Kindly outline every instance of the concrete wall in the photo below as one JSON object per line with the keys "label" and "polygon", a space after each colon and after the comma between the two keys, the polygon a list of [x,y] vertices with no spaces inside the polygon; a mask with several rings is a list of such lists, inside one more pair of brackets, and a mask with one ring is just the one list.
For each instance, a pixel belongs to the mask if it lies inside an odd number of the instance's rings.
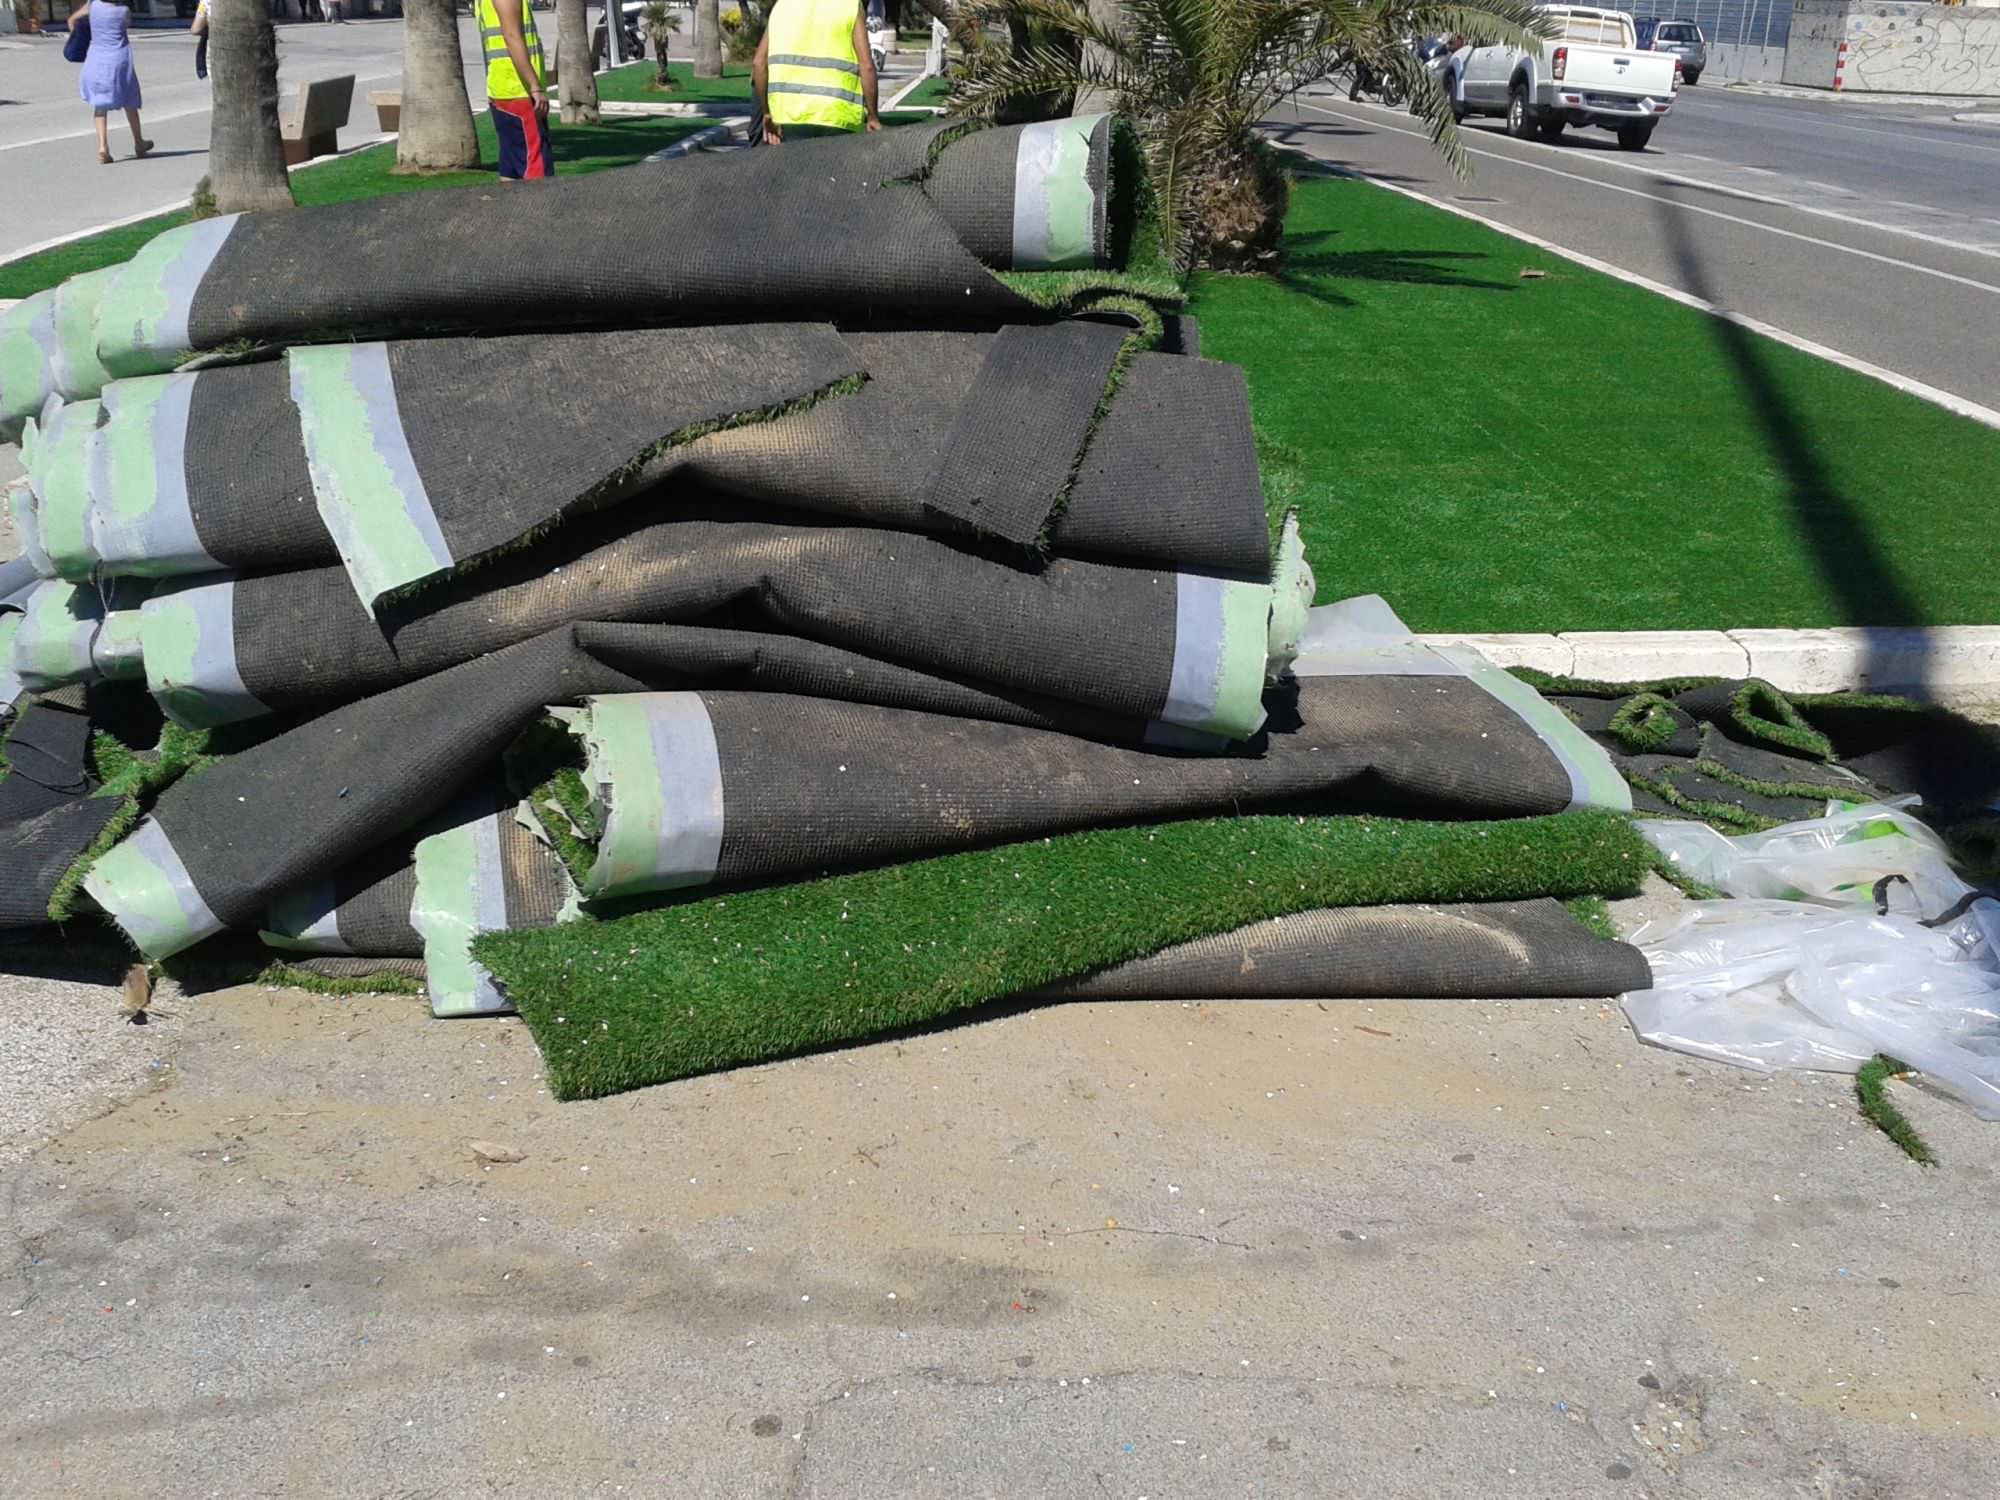
{"label": "concrete wall", "polygon": [[1839,42],[1849,43],[1843,83],[1845,91],[2000,96],[2000,7],[1985,5],[1940,6],[1893,0],[1857,4],[1857,0],[1795,0],[1782,77],[1785,83],[1830,88]]}
{"label": "concrete wall", "polygon": [[1720,82],[1727,80],[1760,81],[1777,81],[1781,78],[1786,59],[1786,50],[1779,46],[1764,49],[1754,45],[1734,46],[1723,44],[1710,44],[1709,59],[1704,81]]}

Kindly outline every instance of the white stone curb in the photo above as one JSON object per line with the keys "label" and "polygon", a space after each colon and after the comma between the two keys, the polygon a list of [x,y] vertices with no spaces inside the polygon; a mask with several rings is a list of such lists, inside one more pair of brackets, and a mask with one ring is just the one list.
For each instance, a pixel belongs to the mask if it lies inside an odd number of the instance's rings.
{"label": "white stone curb", "polygon": [[1755,677],[1787,692],[1890,691],[1928,696],[1961,697],[1988,691],[2000,696],[2000,625],[1934,628],[1837,628],[1784,630],[1580,632],[1561,634],[1450,634],[1421,636],[1426,643],[1471,645],[1501,667],[1527,667],[1557,675],[1618,683],[1681,676]]}

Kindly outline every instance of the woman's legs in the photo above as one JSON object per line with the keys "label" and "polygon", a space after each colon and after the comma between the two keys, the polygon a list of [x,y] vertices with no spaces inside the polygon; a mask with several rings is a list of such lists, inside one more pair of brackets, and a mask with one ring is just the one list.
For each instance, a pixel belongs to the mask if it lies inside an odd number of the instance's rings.
{"label": "woman's legs", "polygon": [[94,123],[100,159],[108,159],[110,155],[108,141],[108,123],[106,111],[99,109],[94,111]]}
{"label": "woman's legs", "polygon": [[[150,151],[152,143],[144,139],[141,133],[140,112],[136,109],[126,109],[125,114],[132,137],[136,154],[143,155]],[[104,118],[100,115],[100,127]]]}

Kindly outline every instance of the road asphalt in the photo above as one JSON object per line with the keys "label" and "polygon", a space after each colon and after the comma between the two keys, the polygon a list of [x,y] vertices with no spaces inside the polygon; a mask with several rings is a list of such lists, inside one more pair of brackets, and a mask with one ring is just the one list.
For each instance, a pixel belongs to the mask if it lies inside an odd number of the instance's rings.
{"label": "road asphalt", "polygon": [[[1571,131],[1556,145],[1511,140],[1496,121],[1470,120],[1464,131],[1474,173],[1467,182],[1454,179],[1411,116],[1324,90],[1305,95],[1266,122],[1274,137],[1317,158],[1612,265],[1974,403],[1991,406],[2000,387],[2000,130],[1954,123],[1936,111],[1856,114],[1840,105],[1740,96],[1688,89],[1645,153],[1625,153],[1605,131]],[[1822,177],[1846,196],[1814,196]],[[1642,378],[1645,351],[1634,351],[1635,378]]]}

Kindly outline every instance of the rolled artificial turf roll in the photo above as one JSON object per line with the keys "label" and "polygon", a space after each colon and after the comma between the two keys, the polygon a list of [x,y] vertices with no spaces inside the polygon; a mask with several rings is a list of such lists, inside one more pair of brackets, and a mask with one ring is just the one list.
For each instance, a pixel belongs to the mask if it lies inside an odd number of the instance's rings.
{"label": "rolled artificial turf roll", "polygon": [[1107,830],[1015,844],[757,891],[721,894],[632,916],[481,936],[472,951],[531,1025],[558,1098],[592,1097],[940,1021],[988,1001],[1031,992],[1188,943],[1315,908],[1630,893],[1652,861],[1628,818],[1601,812],[1495,822],[1417,823],[1375,818],[1243,817]]}
{"label": "rolled artificial turf roll", "polygon": [[642,502],[627,502],[427,591],[378,619],[357,598],[349,571],[339,568],[191,580],[157,604],[148,631],[167,630],[166,610],[198,612],[205,656],[154,675],[155,690],[179,722],[207,725],[302,707],[322,710],[453,668],[572,621],[703,628],[724,609],[736,631],[789,635],[1018,699],[1069,703],[1077,714],[1162,722],[1226,739],[1250,736],[1261,722],[1274,592],[1270,583],[1066,558],[1021,567],[960,541],[807,517],[744,501],[710,496],[688,501],[663,520]]}
{"label": "rolled artificial turf roll", "polygon": [[34,424],[36,429],[32,443],[24,443],[23,452],[28,482],[33,491],[39,552],[56,576],[78,584],[93,577],[98,563],[89,526],[89,468],[97,442],[101,404],[96,399],[48,406]]}
{"label": "rolled artificial turf roll", "polygon": [[45,580],[31,590],[12,636],[11,663],[13,676],[29,691],[45,692],[71,684],[142,677],[144,673],[139,627],[143,587],[126,584],[111,585],[105,593],[93,584],[73,585],[60,580]]}
{"label": "rolled artificial turf roll", "polygon": [[[1106,119],[983,129],[951,121],[794,145],[782,151],[690,158],[666,170],[649,163],[539,184],[532,201],[477,187],[308,207],[283,215],[223,215],[163,232],[117,272],[97,302],[97,356],[114,376],[167,372],[194,353],[236,344],[291,345],[482,330],[518,320],[524,307],[543,325],[754,322],[783,306],[794,316],[986,325],[1059,311],[1115,286],[1159,246],[1143,246],[1144,171],[1119,169],[1118,132]],[[450,275],[441,277],[407,258],[410,244],[452,244]],[[994,273],[1060,278],[1040,303]],[[548,273],[544,247],[569,245],[561,276]],[[1160,276],[1157,290],[1172,300],[1178,288]]]}
{"label": "rolled artificial turf roll", "polygon": [[0,314],[0,439],[10,436],[39,412],[55,390],[56,334],[54,289],[36,292]]}

